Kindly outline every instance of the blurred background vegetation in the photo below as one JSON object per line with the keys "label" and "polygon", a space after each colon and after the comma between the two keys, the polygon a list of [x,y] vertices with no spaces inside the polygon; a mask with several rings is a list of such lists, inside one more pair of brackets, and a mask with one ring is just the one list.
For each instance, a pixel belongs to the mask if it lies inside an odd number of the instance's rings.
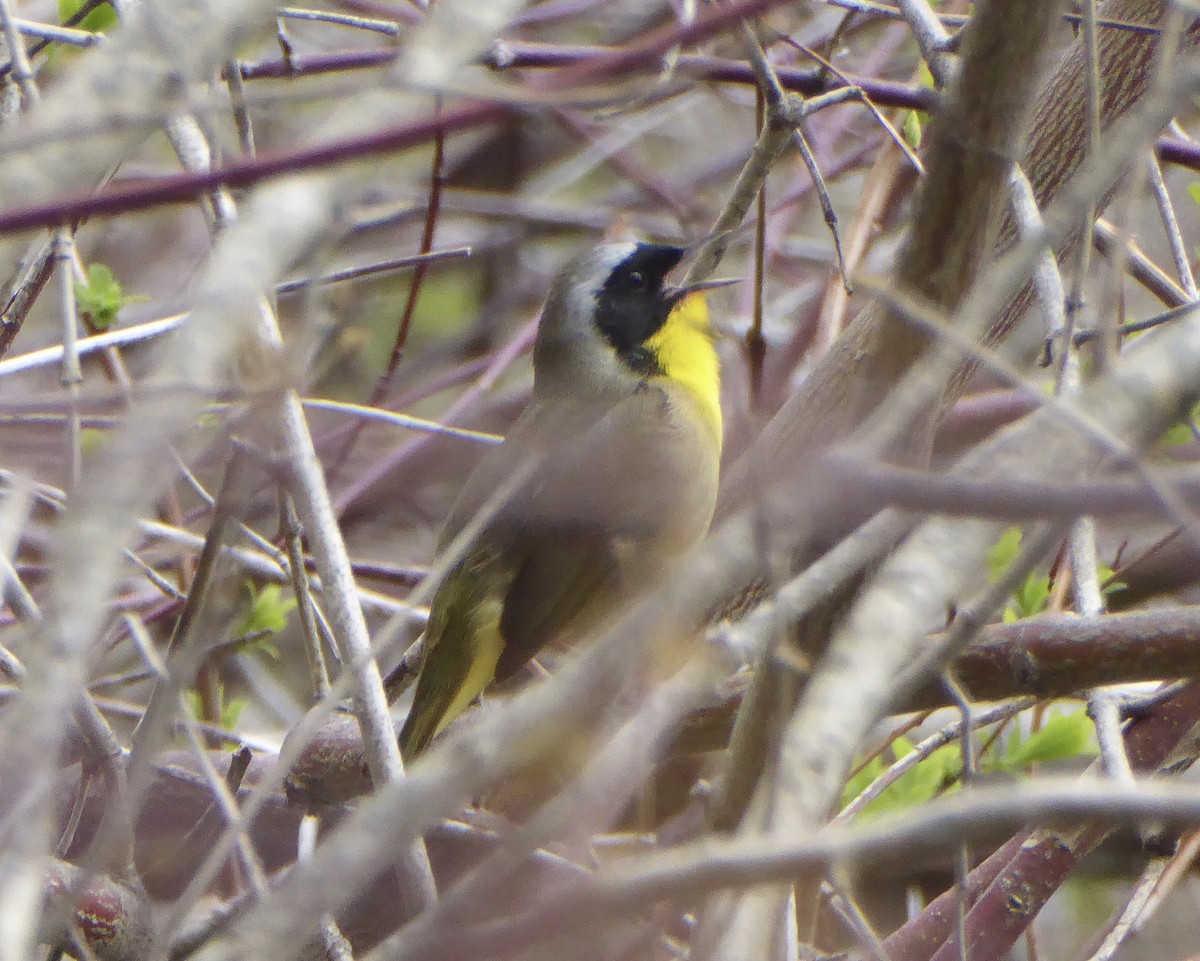
{"label": "blurred background vegetation", "polygon": [[[31,77],[10,66],[2,81],[0,226],[5,232],[5,354],[0,360],[0,470],[11,510],[0,519],[0,544],[12,559],[0,643],[17,658],[38,660],[43,636],[14,585],[53,610],[60,515],[77,490],[122,510],[128,491],[105,489],[100,465],[130,410],[179,386],[162,380],[161,336],[138,338],[141,326],[214,302],[213,253],[236,222],[220,205],[249,204],[275,177],[334,179],[320,229],[296,244],[287,217],[256,241],[288,252],[285,271],[259,285],[303,283],[269,293],[284,337],[281,349],[228,348],[229,372],[161,461],[174,460],[169,485],[144,475],[153,516],[143,516],[102,611],[77,655],[92,698],[124,747],[161,679],[145,650],[169,645],[215,526],[209,500],[226,482],[232,436],[247,443],[251,466],[224,543],[242,551],[208,583],[203,627],[209,650],[186,697],[214,758],[241,744],[255,749],[251,785],[314,701],[295,599],[279,569],[282,462],[255,420],[254,400],[294,387],[303,398],[352,404],[308,408],[308,422],[373,636],[399,616],[411,641],[428,611],[408,598],[430,569],[437,534],[461,484],[488,444],[369,419],[370,407],[502,436],[529,398],[532,333],[552,274],[573,252],[609,237],[701,244],[729,200],[764,120],[764,98],[735,25],[746,11],[785,88],[812,96],[856,82],[865,92],[811,113],[801,126],[837,221],[829,223],[813,178],[794,144],[782,152],[716,273],[742,282],[710,294],[722,358],[727,463],[734,463],[805,384],[890,272],[920,197],[916,162],[938,96],[909,22],[893,7],[863,2],[703,4],[646,0],[552,0],[506,5],[492,33],[482,4],[455,21],[452,3],[332,0],[320,8],[260,8],[240,20],[224,5],[25,0],[0,12],[27,45]],[[659,760],[661,809],[620,807],[600,835],[531,860],[521,883],[554,887],[561,852],[590,868],[604,853],[702,836],[699,801],[723,769],[725,740],[748,675],[739,671],[692,721],[698,740]],[[1188,271],[1179,276],[1158,206],[1138,178],[1108,208],[1132,263],[1096,254],[1082,285],[1097,317],[1130,322],[1197,299]],[[187,776],[162,774],[138,824],[136,871],[112,876],[161,903],[178,896],[221,826],[192,788],[199,751],[177,717],[162,745]],[[1194,603],[1196,547],[1169,522],[1124,519],[1100,525],[1097,557],[1113,611]],[[1076,959],[1122,900],[1145,855],[1129,832],[1102,850],[1049,907],[1012,956]],[[1019,779],[1032,769],[1080,770],[1097,752],[1080,703],[1016,707],[986,733],[981,777]],[[177,25],[162,30],[164,94],[132,119],[109,112],[123,99],[115,47],[132,17],[142,30],[187,14],[210,61],[197,78]],[[1032,406],[998,376],[977,371],[934,439],[933,466],[941,467]],[[862,914],[883,937],[953,882],[954,857],[861,876]],[[76,780],[53,796],[63,835],[55,853],[81,859],[97,834],[106,796],[86,751],[68,738],[63,768]],[[1173,903],[1118,958],[1186,958],[1200,951],[1192,916],[1199,891],[1181,854]],[[428,839],[438,881],[461,875],[508,830],[499,813],[484,806],[443,824]],[[1189,260],[1197,237],[1195,115],[1189,105],[1164,133],[1177,151],[1162,173]],[[848,803],[923,737],[957,716],[947,710],[889,719],[864,752],[842,799]],[[295,774],[291,803],[279,789],[252,835],[269,874],[292,861],[300,814],[319,806]],[[941,747],[874,804],[901,813],[957,789],[963,772],[957,747]],[[1006,602],[1006,624],[1073,609],[1064,551],[1044,561]],[[700,910],[694,893],[656,921],[654,947],[596,940],[572,957],[684,955]],[[116,350],[83,349],[81,383],[64,389],[61,362],[36,363],[36,351],[64,343],[64,284],[70,288],[77,336],[129,332]],[[1037,366],[1047,326],[1036,306],[999,350],[1042,392],[1053,390],[1055,368]],[[826,890],[828,949],[880,950],[858,926],[849,886]],[[341,921],[364,954],[395,927],[400,915],[373,890]],[[71,936],[42,937],[75,957],[155,957],[143,932],[117,948],[85,927],[80,911]],[[208,144],[211,167],[231,170],[229,193],[179,186],[181,142]],[[340,803],[368,790],[360,745],[337,757],[337,802],[324,812],[328,825],[347,815]],[[1199,450],[1190,412],[1148,457],[1148,463],[1187,466]],[[1028,70],[1043,73],[1079,37],[1079,15],[1065,14]],[[3,216],[32,210],[73,239],[55,267],[45,230],[16,233]],[[387,97],[394,97],[398,149],[359,145],[346,128],[366,115],[365,137],[385,128]],[[65,145],[86,154],[94,139],[97,168],[54,173],[41,156]],[[423,85],[397,68],[423,56],[453,64],[450,80]],[[239,861],[209,892],[248,902],[247,868]],[[477,102],[499,107],[494,116],[441,129],[440,120]],[[995,573],[1019,557],[1016,527],[995,545]],[[111,76],[73,106],[63,92],[79,76]],[[948,2],[936,8],[951,34],[971,15],[968,4]],[[47,182],[18,194],[23,163],[46,168]],[[193,949],[178,928],[163,936],[179,958]],[[44,46],[35,25],[69,25]],[[441,10],[451,30],[439,36],[424,28]],[[1195,42],[1194,14],[1185,14],[1183,49]],[[20,678],[10,670],[5,697],[19,702]],[[331,149],[320,163],[304,152],[315,142]],[[1027,696],[1017,665],[1009,695]]]}

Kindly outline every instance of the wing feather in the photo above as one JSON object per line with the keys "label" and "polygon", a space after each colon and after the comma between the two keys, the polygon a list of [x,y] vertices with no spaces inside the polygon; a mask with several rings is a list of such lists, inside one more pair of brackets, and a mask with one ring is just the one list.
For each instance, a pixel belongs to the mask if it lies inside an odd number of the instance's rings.
{"label": "wing feather", "polygon": [[406,756],[418,752],[494,680],[506,680],[555,637],[571,632],[585,611],[609,610],[626,590],[638,588],[661,551],[688,546],[707,529],[716,487],[715,464],[696,450],[690,425],[680,420],[691,415],[665,387],[643,386],[610,406],[545,400],[532,404],[502,445],[469,478],[442,536],[443,547],[456,537],[511,477],[524,470],[528,477],[485,523],[464,560],[445,581],[435,597],[427,630],[425,657],[402,741]]}

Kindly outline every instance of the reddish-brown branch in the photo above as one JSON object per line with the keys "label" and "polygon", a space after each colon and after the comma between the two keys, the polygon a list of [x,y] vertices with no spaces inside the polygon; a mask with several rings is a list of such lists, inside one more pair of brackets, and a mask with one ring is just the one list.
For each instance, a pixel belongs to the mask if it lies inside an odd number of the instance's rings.
{"label": "reddish-brown branch", "polygon": [[[378,407],[384,402],[402,357],[421,290],[428,268],[428,263],[422,259],[415,269],[387,365],[372,391],[367,406]],[[440,210],[444,185],[445,135],[440,131],[435,135],[429,194],[419,253],[423,256],[432,252],[434,234]],[[365,427],[366,421],[358,418],[353,424],[349,435],[330,463],[328,476],[330,483],[346,460]],[[434,115],[441,114],[442,102],[439,96]]]}
{"label": "reddish-brown branch", "polygon": [[[854,453],[837,451],[826,455],[831,481],[845,500],[857,501],[874,510],[890,506],[921,513],[976,517],[1024,522],[1035,518],[1069,520],[1085,515],[1101,518],[1122,517],[1170,517],[1160,497],[1140,483],[1122,476],[1096,478],[1068,484],[1041,483],[1020,478],[977,480],[939,472],[925,471],[882,463],[868,463]],[[1195,500],[1200,493],[1200,478],[1194,469],[1165,469],[1159,479],[1186,500]]]}
{"label": "reddish-brown branch", "polygon": [[[968,893],[983,892],[967,916],[970,957],[987,958],[1003,956],[1077,864],[1111,832],[1102,825],[1083,828],[1072,837],[1043,833],[1034,844],[1024,844],[1027,835],[1015,836],[970,874]],[[1200,682],[1195,682],[1130,726],[1125,735],[1125,749],[1134,768],[1142,772],[1156,770],[1200,718]],[[957,896],[954,890],[943,893],[913,920],[892,934],[885,942],[888,957],[896,961],[926,961],[930,958],[951,959],[960,957],[953,933],[957,920]]]}
{"label": "reddish-brown branch", "polygon": [[[1096,686],[1200,675],[1200,609],[1192,607],[1171,607],[1084,619],[1071,615],[1050,615],[986,628],[975,643],[955,659],[950,670],[972,700],[994,700],[1027,694],[1058,698]],[[909,707],[946,703],[947,696],[939,683],[915,694],[909,701]]]}
{"label": "reddish-brown branch", "polygon": [[48,243],[43,249],[28,281],[16,291],[8,303],[0,313],[0,357],[4,356],[22,327],[26,316],[52,275],[54,266],[51,247]]}
{"label": "reddish-brown branch", "polygon": [[[860,87],[870,100],[880,106],[927,110],[935,108],[939,98],[936,91],[916,85],[846,74],[845,81],[819,66],[804,68],[774,65],[781,86],[786,90],[812,96],[852,86]],[[487,61],[496,70],[523,68],[558,68],[597,61],[611,48],[582,45],[561,45],[507,41],[494,47]],[[676,63],[675,76],[753,86],[756,82],[752,68],[747,62],[703,55],[682,55]]]}
{"label": "reddish-brown branch", "polygon": [[[124,213],[191,200],[218,187],[242,188],[284,174],[359,160],[367,156],[404,150],[443,136],[500,120],[510,107],[501,103],[473,103],[442,114],[327,144],[264,152],[254,158],[235,160],[210,171],[143,180],[112,187],[99,194],[77,194],[23,208],[0,211],[0,235],[38,227],[51,227],[77,218]],[[596,80],[606,72],[628,69],[661,53],[657,46],[629,51],[621,58],[603,56],[604,47],[556,47],[527,44],[504,48],[503,67],[568,67],[562,78],[573,84]],[[243,77],[257,79],[382,66],[395,57],[394,50],[315,55],[293,59],[293,70],[282,61],[263,61],[242,66]],[[852,76],[847,78],[878,105],[927,110],[936,105],[936,94],[918,86]],[[681,57],[679,70],[711,81],[753,84],[753,75],[745,63],[710,57]],[[777,71],[783,88],[813,96],[845,87],[841,81],[820,70],[779,67]],[[1200,170],[1200,148],[1174,138],[1163,138],[1158,145],[1160,160]]]}
{"label": "reddish-brown branch", "polygon": [[239,189],[279,175],[359,160],[376,154],[403,150],[426,142],[440,134],[450,134],[496,121],[508,110],[507,105],[476,102],[447,112],[330,143],[307,146],[284,151],[263,151],[253,158],[235,159],[220,168],[194,173],[186,173],[116,186],[98,194],[78,194],[31,206],[0,212],[0,234],[43,226],[47,227],[82,217],[122,213],[191,200],[220,186]]}
{"label": "reddish-brown branch", "polygon": [[[511,107],[501,102],[473,103],[410,122],[330,143],[262,153],[253,158],[236,159],[218,169],[160,178],[99,193],[83,193],[0,213],[0,235],[41,226],[50,227],[95,214],[114,214],[191,200],[218,187],[239,188],[282,174],[360,160],[368,156],[407,149],[434,138],[499,120]],[[537,93],[546,94],[600,82],[652,63],[675,46],[700,42],[717,35],[732,24],[782,4],[782,0],[743,0],[717,9],[688,25],[668,24],[623,48],[606,51],[585,61],[568,63],[545,82],[531,85]]]}
{"label": "reddish-brown branch", "polygon": [[[843,73],[844,81],[821,67],[802,68],[779,65],[775,69],[783,89],[809,96],[817,96],[850,86],[857,87],[877,106],[929,111],[937,107],[937,91],[919,85]],[[342,51],[297,56],[290,59],[272,58],[239,64],[241,75],[246,80],[275,79],[378,68],[393,63],[398,55],[393,47],[373,50]],[[485,62],[494,69],[552,68],[596,61],[612,48],[505,41],[492,49]],[[703,55],[683,55],[677,60],[676,75],[715,82],[754,85],[755,79],[749,65],[743,61]],[[1161,161],[1200,171],[1200,144],[1165,135],[1157,141],[1156,150]]]}
{"label": "reddish-brown branch", "polygon": [[[372,393],[369,406],[378,406],[383,400],[402,357],[422,285],[428,266],[426,262],[420,262],[416,268],[386,370]],[[443,131],[438,131],[434,141],[429,198],[422,233],[420,253],[425,256],[432,250],[434,234],[440,209],[444,180],[445,137]],[[435,112],[441,113],[440,99]]]}
{"label": "reddish-brown branch", "polygon": [[[1090,621],[1071,615],[1048,615],[1009,624],[992,625],[981,630],[979,639],[950,663],[948,670],[973,701],[995,701],[1032,694],[1049,699],[1072,696],[1090,687],[1183,677],[1200,676],[1200,609],[1193,607],[1172,607],[1104,616]],[[694,714],[679,735],[679,750],[688,754],[722,749],[727,744],[733,717],[741,705],[742,695],[738,691],[723,704]],[[933,681],[896,706],[902,711],[918,711],[953,704],[943,684]]]}
{"label": "reddish-brown branch", "polygon": [[[878,106],[930,110],[936,106],[938,95],[934,90],[917,85],[847,74],[843,80],[821,67],[803,68],[779,65],[776,71],[782,87],[787,90],[813,96],[856,85]],[[370,50],[342,51],[296,56],[288,60],[272,58],[238,64],[244,80],[277,79],[380,68],[394,62],[399,54],[392,47]],[[567,45],[506,41],[496,44],[484,60],[487,65],[498,71],[526,68],[558,68],[602,64],[615,48],[584,45]],[[676,64],[675,75],[700,80],[748,85],[755,85],[753,73],[747,62],[704,55],[681,55]]]}

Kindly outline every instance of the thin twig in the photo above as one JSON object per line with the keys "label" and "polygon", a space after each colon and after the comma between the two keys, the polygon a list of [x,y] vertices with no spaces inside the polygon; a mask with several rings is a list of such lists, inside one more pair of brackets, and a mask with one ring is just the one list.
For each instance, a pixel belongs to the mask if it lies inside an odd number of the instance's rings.
{"label": "thin twig", "polygon": [[15,18],[14,22],[18,30],[22,35],[36,38],[51,43],[55,42],[83,48],[94,46],[105,39],[102,33],[81,30],[19,18]]}
{"label": "thin twig", "polygon": [[[832,819],[831,823],[848,822],[906,773],[937,750],[962,737],[963,721],[960,717],[929,736],[914,746],[912,750],[897,760],[851,801]],[[1031,707],[1037,700],[1033,697],[1026,697],[982,711],[974,712],[970,722],[976,729],[1004,721]]]}
{"label": "thin twig", "polygon": [[1100,947],[1089,957],[1088,961],[1110,961],[1128,938],[1137,933],[1138,924],[1155,889],[1162,878],[1167,866],[1167,859],[1157,858],[1146,865],[1128,897],[1119,917],[1112,928],[1106,935]]}
{"label": "thin twig", "polygon": [[[1121,325],[1118,329],[1118,333],[1123,337],[1149,330],[1169,322],[1180,319],[1195,311],[1200,305],[1200,301],[1191,301],[1139,321],[1131,321]],[[1098,332],[1093,329],[1086,329],[1075,332],[1074,340],[1077,345],[1091,340],[1098,336]]]}
{"label": "thin twig", "polygon": [[[1102,449],[1113,456],[1116,463],[1126,466],[1159,497],[1166,511],[1195,539],[1200,539],[1200,531],[1194,531],[1189,519],[1189,511],[1177,492],[1161,483],[1155,474],[1129,445],[1101,427],[1098,419],[1087,415],[1078,405],[1056,395],[1040,395],[1017,368],[994,351],[983,349],[957,326],[944,322],[939,316],[916,298],[886,287],[872,278],[860,277],[860,282],[870,286],[878,298],[887,302],[897,316],[921,325],[968,358],[995,373],[1029,396],[1054,417],[1061,417],[1083,436],[1088,437]],[[920,382],[914,382],[914,392],[909,402],[916,403]],[[894,411],[900,406],[896,400],[891,407]]]}
{"label": "thin twig", "polygon": [[740,26],[740,32],[752,68],[764,99],[767,129],[781,125],[788,126],[810,176],[826,224],[831,234],[840,275],[847,293],[851,291],[838,229],[838,220],[823,177],[812,151],[805,131],[808,108],[802,95],[786,93],[756,34],[744,21]]}
{"label": "thin twig", "polygon": [[1200,832],[1192,831],[1180,845],[1174,856],[1170,858],[1162,875],[1143,905],[1133,924],[1133,933],[1139,933],[1155,914],[1166,898],[1175,888],[1181,878],[1185,877],[1200,851]]}
{"label": "thin twig", "polygon": [[950,36],[938,16],[925,0],[896,0],[900,13],[908,25],[916,41],[922,57],[939,88],[946,88],[951,78],[950,62],[947,53],[950,42]]}
{"label": "thin twig", "polygon": [[[898,20],[906,18],[900,7],[871,0],[823,0],[829,5],[868,15],[875,15]],[[1110,18],[1097,18],[1097,25],[1109,29],[1121,30],[1152,35],[1158,32],[1156,26],[1150,24],[1136,23]],[[969,22],[970,16],[966,14],[941,13],[936,15],[942,25],[949,27],[963,27]],[[1077,25],[1083,20],[1080,14],[1064,10],[1061,14],[1062,22]]]}
{"label": "thin twig", "polygon": [[862,947],[877,961],[891,961],[881,939],[872,926],[866,912],[859,906],[852,893],[853,887],[852,878],[844,868],[836,867],[830,873],[826,881],[822,882],[823,892],[827,891],[831,908],[840,913],[849,931],[859,942]]}
{"label": "thin twig", "polygon": [[1122,720],[1121,716],[1122,698],[1114,692],[1098,689],[1090,692],[1088,700],[1088,713],[1093,723],[1105,772],[1108,777],[1119,784],[1133,785],[1136,781],[1125,749],[1121,730]]}
{"label": "thin twig", "polygon": [[[439,132],[435,137],[431,165],[429,194],[419,253],[422,258],[416,267],[386,367],[374,386],[368,402],[369,407],[379,407],[386,397],[401,361],[427,270],[428,256],[431,252],[439,213],[444,182],[445,136]],[[331,483],[345,463],[360,435],[364,425],[362,421],[356,421],[348,436],[332,459],[327,473]],[[435,115],[441,114],[442,102],[440,97],[435,100]]]}
{"label": "thin twig", "polygon": [[281,18],[334,24],[397,37],[400,32],[399,24],[394,21],[354,16],[327,11],[289,7],[280,7],[279,14]]}
{"label": "thin twig", "polygon": [[249,826],[240,814],[236,797],[236,788],[231,789],[226,777],[221,776],[212,763],[209,751],[186,699],[180,691],[179,704],[179,713],[191,750],[211,797],[215,802],[225,823],[236,834],[236,848],[241,867],[252,891],[260,898],[267,890],[266,877],[262,863],[248,834]]}
{"label": "thin twig", "polygon": [[[291,294],[314,285],[330,284],[417,266],[422,263],[468,256],[471,248],[464,246],[435,251],[423,256],[409,256],[360,267],[355,267],[314,278],[299,279],[280,283],[275,289],[279,294]],[[124,346],[174,330],[189,319],[185,313],[103,332],[77,341],[79,354],[83,356],[115,346]],[[38,290],[49,276],[52,263],[52,246],[48,244],[29,272],[30,282],[23,284],[13,296],[0,328],[0,356],[15,332],[33,297],[22,293],[34,287]],[[63,350],[62,346],[51,346],[0,361],[0,377],[61,361]],[[8,334],[9,323],[13,324],[12,336]],[[43,263],[49,266],[43,271],[40,267]],[[37,283],[43,272],[46,277]],[[18,315],[17,306],[22,308]]]}
{"label": "thin twig", "polygon": [[[1131,240],[1126,247],[1127,266],[1135,280],[1168,307],[1178,306],[1190,300],[1187,293],[1149,258],[1136,243]],[[1093,228],[1092,241],[1098,251],[1105,256],[1112,256],[1117,246],[1118,235],[1116,229],[1105,218],[1097,218]]]}
{"label": "thin twig", "polygon": [[856,100],[865,106],[919,176],[924,174],[924,165],[902,134],[874,103],[867,89],[857,84],[834,64],[811,48],[797,42],[790,37],[780,34],[778,39],[817,61],[820,65],[844,85],[841,89],[810,96],[806,99],[806,110],[810,114],[834,105],[852,100]]}
{"label": "thin twig", "polygon": [[75,490],[81,480],[82,462],[82,430],[80,420],[80,393],[83,380],[77,345],[77,319],[73,269],[74,254],[72,237],[64,226],[54,232],[54,256],[59,279],[59,302],[62,337],[62,362],[61,383],[68,396],[67,434],[68,492]]}
{"label": "thin twig", "polygon": [[445,260],[469,257],[472,251],[470,246],[464,245],[437,250],[431,250],[418,254],[392,259],[358,267],[353,267],[316,277],[282,282],[275,286],[276,293],[283,295],[295,293],[314,285],[322,285],[373,276],[411,268],[415,268]]}
{"label": "thin twig", "polygon": [[39,101],[39,94],[35,78],[30,63],[29,58],[12,11],[11,0],[0,0],[0,26],[3,30],[6,44],[11,58],[11,70],[22,95],[24,109],[29,110]]}
{"label": "thin twig", "polygon": [[[757,410],[761,402],[762,383],[767,344],[763,332],[766,273],[767,212],[766,191],[766,179],[759,188],[756,204],[756,215],[753,253],[754,263],[751,324],[745,336],[744,343],[747,352],[751,410]],[[761,136],[766,124],[767,110],[763,90],[756,88],[756,112],[758,135]]]}
{"label": "thin twig", "polygon": [[1191,301],[1200,299],[1200,294],[1192,270],[1186,244],[1183,238],[1169,193],[1166,186],[1158,159],[1152,152],[1149,159],[1149,182],[1153,192],[1181,285]]}
{"label": "thin twig", "polygon": [[255,157],[256,149],[253,127],[246,99],[242,74],[239,61],[235,59],[227,62],[224,73],[226,83],[230,96],[230,102],[242,156]]}
{"label": "thin twig", "polygon": [[22,326],[30,308],[51,276],[53,269],[53,242],[48,239],[40,239],[32,242],[10,277],[0,289],[0,341],[0,357],[4,356]]}
{"label": "thin twig", "polygon": [[197,624],[214,580],[229,526],[242,511],[246,488],[242,475],[245,469],[245,456],[240,447],[235,444],[226,463],[225,475],[186,602],[174,627],[167,649],[167,673],[155,686],[147,703],[143,717],[135,729],[131,739],[133,752],[141,766],[148,765],[165,730],[165,719],[174,712],[179,693],[191,680],[192,673],[198,668],[203,658],[203,652],[196,649],[200,643],[193,637],[193,627]]}
{"label": "thin twig", "polygon": [[[42,617],[39,607],[18,574],[16,560],[22,532],[28,520],[33,502],[33,487],[19,476],[11,487],[0,511],[0,591],[0,595],[18,619],[29,624],[35,623]],[[17,658],[6,650],[0,658],[3,662],[3,670],[14,680],[19,681],[25,676],[25,669]]]}
{"label": "thin twig", "polygon": [[291,575],[293,592],[296,600],[314,700],[322,700],[329,695],[331,685],[324,656],[321,637],[316,626],[301,540],[301,525],[291,498],[281,489],[278,494],[279,504],[280,528],[287,551],[289,571]]}
{"label": "thin twig", "polygon": [[[319,925],[319,934],[327,961],[354,961],[349,943],[342,934],[333,915],[328,913],[322,915]],[[298,863],[306,863],[311,861],[316,844],[319,822],[316,816],[309,814],[302,818],[298,831],[297,858]]]}
{"label": "thin twig", "polygon": [[[980,788],[943,797],[899,815],[871,820],[853,827],[828,828],[796,837],[778,838],[755,835],[714,838],[661,851],[587,877],[543,896],[523,915],[444,930],[437,948],[447,956],[468,956],[483,949],[497,959],[510,956],[529,944],[529,938],[548,939],[597,919],[645,909],[648,904],[695,897],[705,892],[790,882],[796,875],[826,868],[834,864],[859,865],[911,864],[913,860],[943,853],[967,840],[993,838],[997,830],[1014,829],[1032,823],[1077,823],[1086,819],[1128,824],[1157,818],[1178,823],[1200,820],[1200,801],[1194,791],[1167,782],[1142,780],[1133,788],[1070,779],[1046,778],[1039,781]],[[388,951],[370,954],[367,961],[378,961],[395,956]]]}
{"label": "thin twig", "polygon": [[[94,42],[98,42],[102,37],[97,34],[91,34],[84,31],[76,31],[69,29],[79,25],[92,12],[109,0],[84,0],[71,16],[67,18],[60,29],[67,30],[73,35],[83,34],[94,38]],[[23,51],[25,57],[30,58],[37,55],[56,39],[61,39],[65,42],[73,42],[64,36],[53,38],[46,36],[38,39],[27,51]],[[15,56],[7,63],[0,65],[0,81],[15,69]],[[28,21],[15,20],[18,25],[28,24]]]}

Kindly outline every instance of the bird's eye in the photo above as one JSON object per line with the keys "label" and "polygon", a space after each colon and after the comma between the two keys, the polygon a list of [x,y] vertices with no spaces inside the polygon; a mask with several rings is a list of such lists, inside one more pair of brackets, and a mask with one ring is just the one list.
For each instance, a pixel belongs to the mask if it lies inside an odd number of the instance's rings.
{"label": "bird's eye", "polygon": [[635,271],[630,274],[628,279],[631,289],[638,291],[643,290],[646,285],[646,277],[639,271]]}

